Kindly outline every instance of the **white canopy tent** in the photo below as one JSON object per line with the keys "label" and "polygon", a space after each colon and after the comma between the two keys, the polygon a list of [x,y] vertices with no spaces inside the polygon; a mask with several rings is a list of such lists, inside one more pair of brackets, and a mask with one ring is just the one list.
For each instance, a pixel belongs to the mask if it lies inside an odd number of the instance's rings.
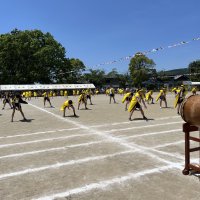
{"label": "white canopy tent", "polygon": [[196,82],[188,81],[183,81],[184,86],[185,85],[193,86],[197,85],[200,85],[200,82]]}
{"label": "white canopy tent", "polygon": [[95,88],[94,84],[35,84],[31,85],[0,85],[0,91],[21,91],[38,90],[59,90],[64,89],[62,90],[71,89],[93,89]]}
{"label": "white canopy tent", "polygon": [[192,82],[192,85],[200,85],[200,82]]}

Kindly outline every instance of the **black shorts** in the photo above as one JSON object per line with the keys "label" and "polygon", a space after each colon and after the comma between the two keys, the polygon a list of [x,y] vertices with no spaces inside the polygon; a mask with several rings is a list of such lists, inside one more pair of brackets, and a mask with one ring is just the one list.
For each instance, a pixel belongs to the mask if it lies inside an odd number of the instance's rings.
{"label": "black shorts", "polygon": [[86,103],[86,99],[84,98],[81,99],[77,102]]}
{"label": "black shorts", "polygon": [[131,97],[126,97],[126,101],[131,101]]}
{"label": "black shorts", "polygon": [[183,102],[183,98],[181,97],[180,96],[177,103],[179,104]]}
{"label": "black shorts", "polygon": [[165,101],[166,100],[165,96],[160,96],[160,100],[164,100]]}
{"label": "black shorts", "polygon": [[15,109],[20,109],[21,107],[20,103],[14,103],[13,106]]}
{"label": "black shorts", "polygon": [[50,101],[49,97],[44,97],[44,101]]}
{"label": "black shorts", "polygon": [[114,97],[114,94],[110,94],[110,97]]}
{"label": "black shorts", "polygon": [[137,102],[135,106],[135,108],[139,108],[140,110],[141,107],[139,103]]}
{"label": "black shorts", "polygon": [[9,103],[10,102],[9,99],[5,99],[4,98],[3,103]]}
{"label": "black shorts", "polygon": [[87,99],[91,99],[91,96],[89,95],[87,95]]}

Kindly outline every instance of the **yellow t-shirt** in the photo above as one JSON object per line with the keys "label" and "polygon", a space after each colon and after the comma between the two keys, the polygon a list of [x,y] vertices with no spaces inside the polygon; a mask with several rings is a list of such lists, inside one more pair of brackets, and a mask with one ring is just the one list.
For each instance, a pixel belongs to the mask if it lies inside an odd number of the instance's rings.
{"label": "yellow t-shirt", "polygon": [[[64,102],[60,109],[62,111],[67,107],[69,106],[69,100],[68,100]],[[72,102],[72,104],[73,104],[73,103]]]}

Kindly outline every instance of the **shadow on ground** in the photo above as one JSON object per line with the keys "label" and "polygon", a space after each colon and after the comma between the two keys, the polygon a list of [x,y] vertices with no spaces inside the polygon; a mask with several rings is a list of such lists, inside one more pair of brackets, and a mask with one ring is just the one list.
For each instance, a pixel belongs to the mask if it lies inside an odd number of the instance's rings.
{"label": "shadow on ground", "polygon": [[131,119],[131,121],[139,121],[137,120],[150,121],[154,120],[156,119],[149,118],[145,119],[141,118],[133,118],[135,119]]}
{"label": "shadow on ground", "polygon": [[23,120],[25,119],[21,120],[18,121],[22,122],[26,122],[29,123],[33,121],[34,120],[36,119],[29,119]]}
{"label": "shadow on ground", "polygon": [[71,115],[67,115],[69,116],[65,116],[65,117],[78,118],[80,117],[76,115],[77,116]]}

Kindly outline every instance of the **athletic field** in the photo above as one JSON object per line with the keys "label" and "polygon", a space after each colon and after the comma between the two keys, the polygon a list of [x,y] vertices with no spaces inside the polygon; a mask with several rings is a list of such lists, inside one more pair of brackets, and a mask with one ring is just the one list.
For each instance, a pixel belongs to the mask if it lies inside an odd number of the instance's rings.
{"label": "athletic field", "polygon": [[[65,99],[64,97],[58,97],[51,99],[52,104],[55,108],[50,108],[47,101],[47,107],[44,108],[42,98],[30,100],[28,105],[22,104],[22,108],[26,117],[29,121],[28,122],[20,121],[22,117],[19,112],[15,112],[14,122],[10,123],[12,111],[7,104],[5,110],[0,110],[0,200],[7,200],[33,199],[86,200],[180,200],[196,200],[200,198],[200,183],[198,178],[194,176],[185,176],[181,174],[184,167],[184,134],[182,131],[183,120],[176,113],[178,112],[173,107],[174,95],[169,93],[167,97],[169,108],[160,109],[159,103],[147,105],[148,109],[144,109],[145,114],[149,120],[143,121],[140,111],[135,111],[132,117],[133,121],[128,121],[128,112],[124,112],[125,105],[121,103],[122,96],[116,95],[117,104],[109,103],[109,97],[104,95],[92,97],[93,105],[88,105],[89,110],[84,110],[82,104],[80,110],[77,110],[77,103],[78,97],[68,97],[73,100],[78,118],[72,117],[72,110],[66,110],[67,117],[63,118],[62,113],[59,109]],[[199,163],[199,153],[192,153],[192,159]],[[154,99],[157,95],[155,92],[153,95]],[[198,131],[194,135],[199,136]]]}

